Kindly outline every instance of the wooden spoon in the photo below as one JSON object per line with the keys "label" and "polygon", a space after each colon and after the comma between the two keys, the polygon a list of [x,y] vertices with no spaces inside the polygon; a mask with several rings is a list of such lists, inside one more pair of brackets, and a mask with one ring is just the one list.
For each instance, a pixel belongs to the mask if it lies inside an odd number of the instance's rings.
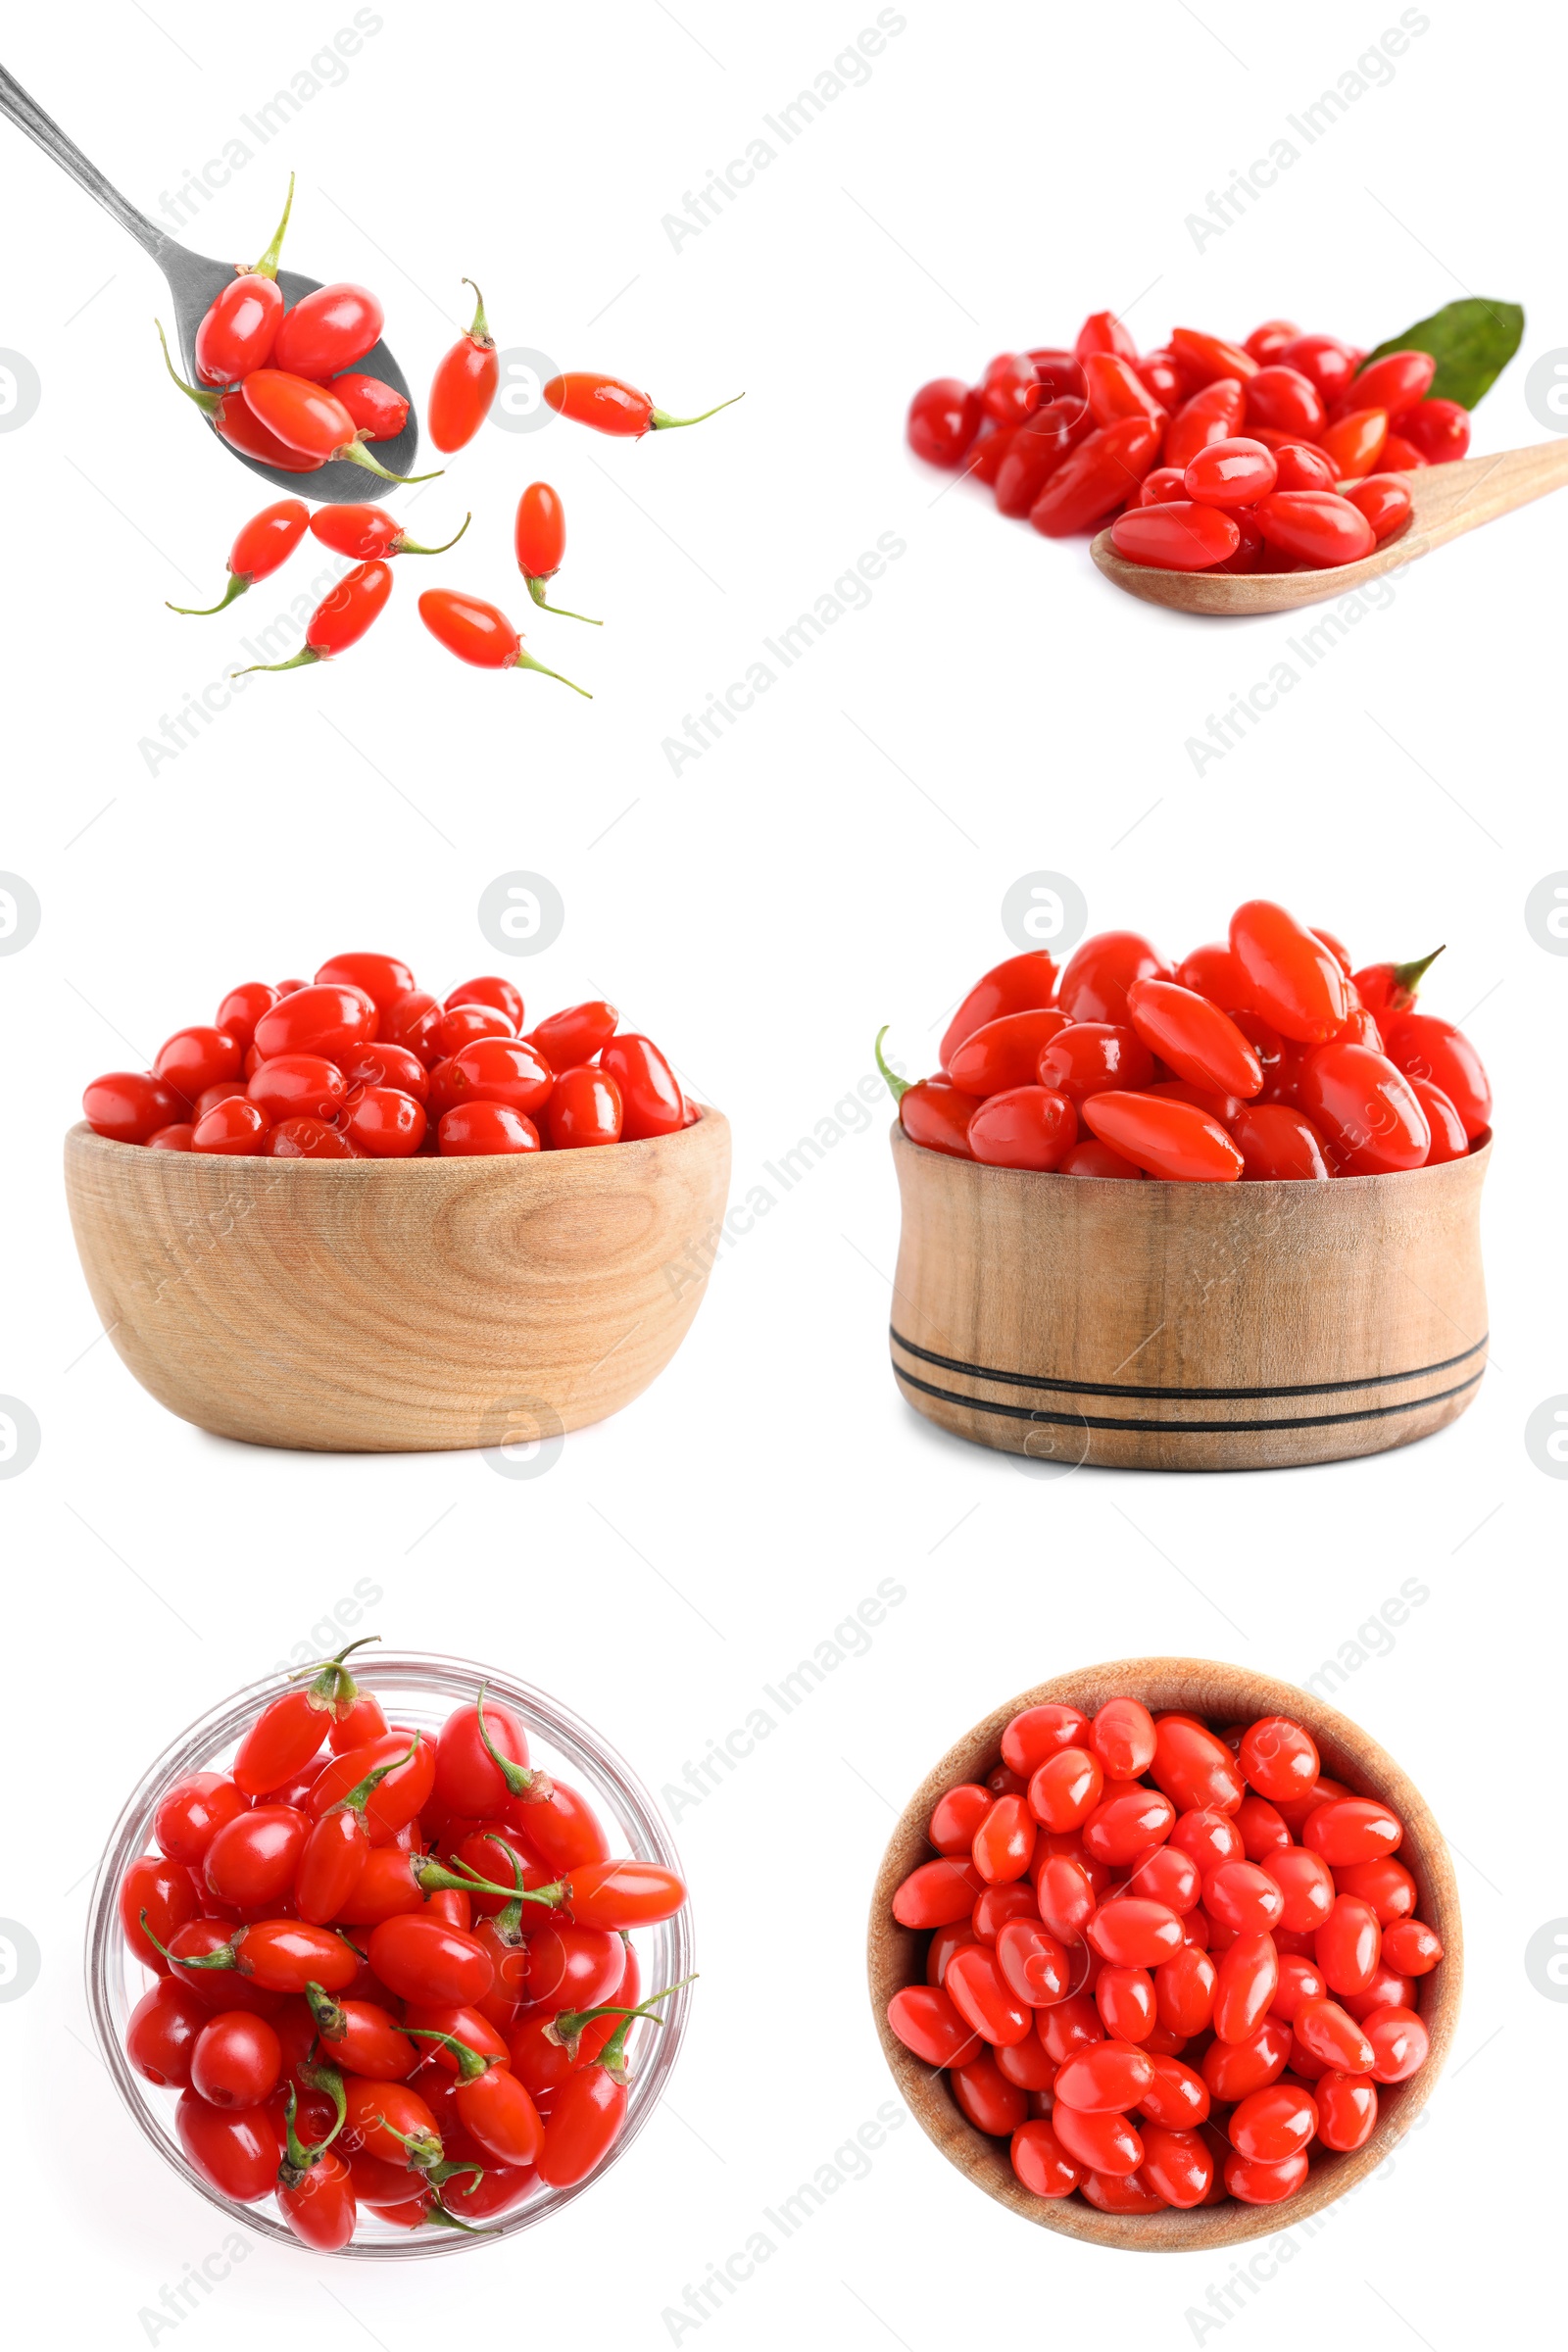
{"label": "wooden spoon", "polygon": [[[193,255],[127,201],[4,68],[0,66],[0,110],[86,190],[163,270],[172,296],[178,342],[193,383],[196,379],[194,350],[195,334],[210,304],[235,273],[235,266]],[[250,470],[281,489],[320,503],[362,503],[374,498],[376,476],[364,466],[339,459],[304,474],[275,468],[231,447],[214,432],[214,438]],[[376,443],[371,454],[390,476],[409,477],[417,452],[417,428],[412,405],[401,434]],[[410,399],[408,379],[380,341],[355,365]],[[321,282],[281,269],[276,277],[289,309]],[[148,327],[147,365],[160,368]]]}
{"label": "wooden spoon", "polygon": [[1090,550],[1095,564],[1115,585],[1146,601],[1194,613],[1231,615],[1283,612],[1348,593],[1364,581],[1398,568],[1446,543],[1568,483],[1568,437],[1544,444],[1422,468],[1408,476],[1413,508],[1406,529],[1360,561],[1335,568],[1279,573],[1231,574],[1164,569],[1127,562],[1115,552],[1108,527],[1097,535]]}

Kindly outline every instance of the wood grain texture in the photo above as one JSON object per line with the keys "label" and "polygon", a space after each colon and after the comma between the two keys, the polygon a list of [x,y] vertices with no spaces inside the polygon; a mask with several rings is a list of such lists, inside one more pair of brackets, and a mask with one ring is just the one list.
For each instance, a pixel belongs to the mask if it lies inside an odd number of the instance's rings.
{"label": "wood grain texture", "polygon": [[1186,1184],[1070,1177],[983,1166],[914,1146],[896,1123],[891,1134],[904,1212],[890,1335],[894,1370],[907,1402],[941,1426],[990,1446],[1070,1466],[1246,1470],[1330,1461],[1408,1444],[1457,1417],[1474,1396],[1486,1360],[1487,1312],[1479,1242],[1479,1204],[1491,1141],[1460,1161],[1401,1174],[1308,1183]]}
{"label": "wood grain texture", "polygon": [[1181,572],[1129,563],[1117,554],[1107,528],[1094,538],[1091,551],[1095,564],[1114,584],[1140,599],[1177,610],[1218,616],[1285,612],[1347,594],[1362,582],[1398,569],[1444,544],[1568,483],[1568,440],[1558,440],[1487,457],[1461,460],[1419,469],[1409,476],[1413,509],[1406,530],[1357,563],[1327,570],[1230,575],[1210,571]]}
{"label": "wood grain texture", "polygon": [[601,1149],[520,1155],[324,1163],[157,1152],[111,1142],[79,1124],[65,1139],[66,1186],[79,1254],[94,1302],[120,1355],[142,1385],[173,1413],[220,1435],[272,1446],[327,1450],[416,1450],[483,1446],[574,1429],[612,1413],[641,1392],[669,1361],[700,1304],[729,1184],[730,1138],[723,1114],[706,1108],[697,1124],[673,1136]]}
{"label": "wood grain texture", "polygon": [[[889,1842],[873,1893],[868,1936],[869,1993],[883,2049],[904,2098],[929,2137],[975,2185],[1028,2221],[1087,2241],[1140,2252],[1217,2251],[1295,2226],[1371,2176],[1413,2123],[1437,2082],[1455,2030],[1462,1988],[1462,1930],[1453,1870],[1442,1835],[1418,1790],[1376,1741],[1340,1712],[1294,1686],[1226,1663],[1181,1658],[1141,1658],[1099,1665],[1054,1679],[1007,1701],[956,1742],[914,1793]],[[1152,1711],[1174,1709],[1197,1714],[1219,1730],[1272,1713],[1286,1714],[1311,1732],[1329,1778],[1393,1804],[1405,1829],[1399,1858],[1416,1879],[1418,1916],[1437,1930],[1445,1947],[1445,1960],[1418,1983],[1417,2005],[1432,2041],[1426,2065],[1405,2084],[1379,2087],[1379,2121],[1366,2146],[1349,2154],[1316,2150],[1306,2184],[1286,2204],[1253,2208],[1239,2203],[1141,2217],[1104,2215],[1079,2198],[1041,2199],[1024,2188],[1011,2170],[1005,2145],[979,2132],[963,2117],[948,2091],[945,2075],[916,2060],[886,2024],[887,2003],[902,1986],[923,1981],[926,1936],[901,1928],[892,1918],[892,1893],[907,1873],[932,1854],[924,1832],[938,1797],[961,1782],[980,1780],[1000,1761],[1001,1733],[1014,1714],[1034,1704],[1064,1700],[1091,1714],[1113,1695],[1135,1695]]]}

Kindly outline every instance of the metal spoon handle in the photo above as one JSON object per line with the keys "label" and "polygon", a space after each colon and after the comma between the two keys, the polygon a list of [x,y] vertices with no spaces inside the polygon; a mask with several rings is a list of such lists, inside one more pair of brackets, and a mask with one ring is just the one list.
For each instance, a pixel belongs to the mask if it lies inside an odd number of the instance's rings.
{"label": "metal spoon handle", "polygon": [[0,112],[8,117],[105,209],[162,267],[169,252],[181,250],[170,236],[131,205],[62,130],[4,67],[0,65]]}

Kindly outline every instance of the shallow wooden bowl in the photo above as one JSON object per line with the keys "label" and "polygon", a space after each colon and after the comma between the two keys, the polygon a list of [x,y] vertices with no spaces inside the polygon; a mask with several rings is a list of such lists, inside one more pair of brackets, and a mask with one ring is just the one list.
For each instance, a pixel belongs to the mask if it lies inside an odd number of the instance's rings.
{"label": "shallow wooden bowl", "polygon": [[66,1185],[75,1239],[93,1300],[121,1357],[148,1391],[174,1413],[220,1435],[273,1446],[327,1450],[425,1450],[542,1441],[605,1417],[635,1397],[670,1360],[700,1303],[729,1183],[730,1133],[723,1115],[706,1107],[696,1125],[669,1137],[608,1148],[522,1155],[322,1162],[157,1152],[105,1140],[79,1124],[66,1137]]}
{"label": "shallow wooden bowl", "polygon": [[1310,1183],[1211,1184],[1075,1178],[984,1166],[913,1145],[897,1124],[892,1139],[904,1213],[890,1339],[894,1371],[908,1402],[943,1428],[991,1446],[1060,1464],[1171,1469],[1250,1469],[1323,1462],[1406,1445],[1456,1418],[1474,1397],[1487,1358],[1487,1314],[1479,1240],[1479,1200],[1492,1147],[1487,1139],[1464,1159],[1407,1173]]}
{"label": "shallow wooden bowl", "polygon": [[[1439,2077],[1455,2030],[1462,1988],[1462,1933],[1454,1875],[1441,1832],[1415,1787],[1375,1740],[1337,1710],[1291,1685],[1226,1663],[1185,1658],[1143,1658],[1099,1665],[1058,1677],[1004,1703],[961,1739],[928,1776],[904,1812],[887,1848],[872,1897],[868,1940],[869,1992],[883,2048],[904,2098],[923,2130],[954,2165],[986,2193],[1029,2221],[1090,2242],[1139,2251],[1218,2250],[1297,2225],[1371,2176],[1418,2116]],[[1418,2074],[1402,2085],[1379,2086],[1379,2121],[1365,2147],[1349,2153],[1315,2150],[1306,2183],[1292,2200],[1273,2206],[1226,2205],[1144,2216],[1104,2215],[1077,2196],[1054,2200],[1029,2193],[1012,2172],[1005,2145],[975,2131],[950,2096],[945,2074],[922,2063],[891,2033],[885,2011],[902,1987],[924,1981],[925,1935],[899,1927],[892,1915],[892,1894],[905,1877],[931,1853],[925,1831],[938,1797],[959,1783],[981,1781],[1001,1760],[1001,1734],[1016,1712],[1050,1700],[1071,1703],[1090,1715],[1117,1695],[1134,1695],[1150,1709],[1190,1711],[1220,1730],[1275,1713],[1291,1717],[1311,1733],[1328,1778],[1393,1804],[1406,1833],[1398,1856],[1417,1883],[1417,1913],[1442,1938],[1446,1958],[1417,1984],[1416,2003],[1431,2038],[1430,2055]]]}

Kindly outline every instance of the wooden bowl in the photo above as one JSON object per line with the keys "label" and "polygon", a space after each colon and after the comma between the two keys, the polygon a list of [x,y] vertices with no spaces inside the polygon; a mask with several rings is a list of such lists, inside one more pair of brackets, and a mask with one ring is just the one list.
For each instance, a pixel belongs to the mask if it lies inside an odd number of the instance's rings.
{"label": "wooden bowl", "polygon": [[893,1368],[907,1401],[945,1429],[991,1446],[1063,1464],[1168,1469],[1250,1469],[1323,1462],[1406,1445],[1456,1418],[1474,1397],[1487,1358],[1487,1313],[1479,1242],[1479,1199],[1492,1148],[1488,1137],[1463,1159],[1407,1173],[1314,1182],[1212,1184],[1076,1178],[980,1165],[914,1145],[896,1124],[892,1140],[904,1209],[891,1336]]}
{"label": "wooden bowl", "polygon": [[[1142,2251],[1219,2250],[1298,2225],[1372,2175],[1410,2127],[1432,2091],[1453,2036],[1462,1987],[1462,1931],[1453,1871],[1441,1833],[1417,1789],[1375,1740],[1337,1710],[1291,1685],[1222,1662],[1178,1658],[1143,1658],[1099,1665],[1058,1677],[1004,1703],[958,1741],[929,1775],[903,1813],[884,1855],[870,1908],[868,1962],[871,2002],[885,2054],[909,2111],[949,2160],[996,2200],[1033,2223],[1090,2242]],[[1294,2198],[1273,2206],[1225,2205],[1143,2216],[1107,2216],[1078,2197],[1047,2199],[1029,2193],[1011,2171],[1005,2145],[974,2130],[951,2098],[944,2074],[923,2064],[893,2034],[886,2018],[888,2002],[906,1984],[924,1982],[925,1935],[900,1927],[892,1916],[892,1894],[905,1877],[931,1854],[925,1829],[939,1796],[963,1782],[982,1781],[1000,1760],[1001,1734],[1016,1712],[1047,1701],[1068,1702],[1091,1714],[1117,1695],[1134,1695],[1152,1710],[1188,1711],[1221,1729],[1276,1713],[1290,1716],[1312,1734],[1328,1777],[1393,1804],[1406,1833],[1398,1856],[1416,1881],[1417,1915],[1441,1936],[1446,1958],[1417,1984],[1416,2005],[1430,2034],[1430,2055],[1406,2083],[1379,2087],[1379,2120],[1368,2143],[1351,2153],[1315,2150],[1306,2182]]]}
{"label": "wooden bowl", "polygon": [[146,1389],[172,1412],[220,1435],[267,1445],[326,1450],[425,1450],[542,1441],[610,1415],[641,1393],[670,1359],[700,1304],[729,1184],[729,1124],[705,1107],[697,1124],[672,1136],[608,1148],[520,1155],[323,1162],[158,1152],[106,1140],[81,1123],[66,1137],[66,1186],[77,1247],[93,1300],[121,1357]]}

